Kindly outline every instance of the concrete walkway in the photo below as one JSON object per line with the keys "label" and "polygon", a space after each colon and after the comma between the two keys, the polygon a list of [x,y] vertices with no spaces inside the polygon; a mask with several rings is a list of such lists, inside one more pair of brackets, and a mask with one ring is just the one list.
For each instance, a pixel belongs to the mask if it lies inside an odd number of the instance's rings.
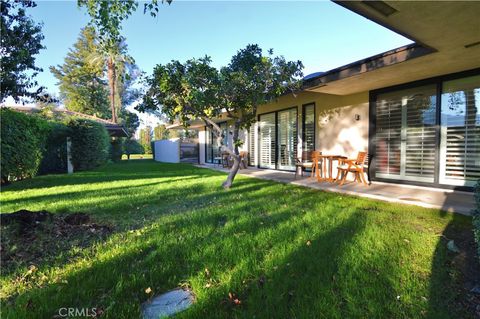
{"label": "concrete walkway", "polygon": [[[474,202],[473,193],[425,187],[375,182],[368,186],[365,186],[348,180],[343,186],[339,186],[337,183],[319,182],[315,179],[307,177],[295,177],[295,173],[266,169],[250,168],[240,170],[239,174],[252,177],[303,186],[321,190],[347,194],[370,198],[384,201],[415,205],[423,207],[440,209],[444,211],[460,213],[469,216],[474,208]],[[207,168],[227,172],[229,171],[218,166],[208,165],[196,165],[199,167]]]}

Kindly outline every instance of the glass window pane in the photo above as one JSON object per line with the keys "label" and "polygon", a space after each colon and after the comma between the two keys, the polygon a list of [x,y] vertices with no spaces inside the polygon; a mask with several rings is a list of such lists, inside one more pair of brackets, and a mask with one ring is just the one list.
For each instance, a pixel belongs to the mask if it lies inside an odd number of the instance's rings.
{"label": "glass window pane", "polygon": [[441,117],[441,153],[440,182],[445,184],[473,186],[476,180],[480,179],[480,75],[445,82],[443,85]]}

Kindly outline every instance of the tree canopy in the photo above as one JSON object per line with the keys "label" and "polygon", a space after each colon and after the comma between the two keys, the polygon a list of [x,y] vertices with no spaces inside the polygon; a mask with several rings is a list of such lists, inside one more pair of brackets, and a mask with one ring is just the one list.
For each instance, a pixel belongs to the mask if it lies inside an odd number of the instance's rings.
{"label": "tree canopy", "polygon": [[34,22],[26,13],[26,8],[31,8],[36,6],[34,1],[16,0],[14,1],[2,1],[0,7],[1,12],[0,33],[0,57],[0,101],[4,101],[8,96],[12,96],[17,102],[22,97],[36,97],[43,91],[44,87],[38,87],[38,83],[35,79],[36,75],[43,70],[35,65],[35,57],[41,50],[45,48],[41,43],[44,38],[41,25]]}
{"label": "tree canopy", "polygon": [[109,115],[108,90],[104,76],[105,70],[105,65],[93,60],[92,56],[97,56],[100,49],[97,35],[93,27],[85,27],[81,31],[77,41],[67,54],[62,65],[55,67],[50,67],[50,70],[57,79],[60,92],[60,98],[64,102],[66,109],[107,119]]}
{"label": "tree canopy", "polygon": [[[287,61],[283,56],[273,56],[273,50],[269,50],[267,55],[263,55],[263,51],[257,44],[247,46],[236,53],[227,66],[218,70],[211,66],[211,59],[207,57],[189,60],[184,63],[173,61],[165,65],[158,65],[154,68],[152,76],[147,79],[148,88],[141,104],[137,107],[140,111],[159,110],[172,121],[181,121],[184,126],[188,126],[190,120],[201,119],[212,129],[221,145],[221,151],[230,153],[234,160],[234,164],[227,179],[223,185],[226,189],[230,187],[238,170],[240,161],[239,147],[243,142],[239,134],[240,129],[248,128],[255,120],[258,107],[288,92],[292,92],[299,88],[303,66],[300,61]],[[222,146],[222,131],[214,119],[225,111],[232,123],[233,137],[233,147]]]}

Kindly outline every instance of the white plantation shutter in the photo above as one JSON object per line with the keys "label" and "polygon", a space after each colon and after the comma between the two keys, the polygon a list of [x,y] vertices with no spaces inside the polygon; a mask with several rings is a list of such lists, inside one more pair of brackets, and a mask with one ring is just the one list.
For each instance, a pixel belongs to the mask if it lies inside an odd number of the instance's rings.
{"label": "white plantation shutter", "polygon": [[441,152],[440,183],[455,185],[460,185],[473,186],[480,177],[480,75],[446,82],[443,84],[442,103],[441,126]]}
{"label": "white plantation shutter", "polygon": [[295,162],[297,147],[297,109],[291,109],[287,110],[278,112],[278,121],[277,125],[278,133],[278,139],[279,147],[278,145],[279,155],[279,169],[289,170],[293,170],[295,167]]}
{"label": "white plantation shutter", "polygon": [[378,95],[376,106],[377,120],[376,145],[376,176],[383,178],[401,179],[428,182],[434,182],[436,148],[437,140],[435,121],[436,117],[436,85],[430,85],[412,89],[404,90]]}
{"label": "white plantation shutter", "polygon": [[276,148],[275,122],[275,113],[268,113],[260,116],[259,127],[259,133],[260,163],[260,167],[265,168],[275,168]]}
{"label": "white plantation shutter", "polygon": [[303,117],[304,121],[303,126],[303,140],[302,151],[313,151],[315,148],[315,104],[304,105],[304,113]]}
{"label": "white plantation shutter", "polygon": [[255,145],[255,132],[256,124],[252,124],[252,125],[249,130],[248,141],[249,162],[250,167],[255,165],[256,150]]}

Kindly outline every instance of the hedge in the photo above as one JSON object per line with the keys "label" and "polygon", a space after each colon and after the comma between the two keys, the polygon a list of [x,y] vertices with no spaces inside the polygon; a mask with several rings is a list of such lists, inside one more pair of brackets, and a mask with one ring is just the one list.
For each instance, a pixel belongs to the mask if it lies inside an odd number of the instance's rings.
{"label": "hedge", "polygon": [[71,148],[72,163],[75,171],[87,170],[97,167],[106,163],[109,157],[110,145],[110,137],[105,127],[101,124],[90,120],[82,119],[72,119],[67,123],[70,129],[72,145]]}
{"label": "hedge", "polygon": [[473,214],[473,219],[474,233],[475,239],[477,243],[477,255],[480,260],[480,180],[478,180],[475,187],[474,192],[475,201],[476,205],[476,209]]}
{"label": "hedge", "polygon": [[0,160],[1,166],[1,183],[7,183],[35,176],[39,168],[43,155],[45,147],[45,142],[51,128],[47,121],[34,116],[31,116],[5,108],[0,109],[1,123],[1,132],[0,136],[1,142],[1,156]]}
{"label": "hedge", "polygon": [[43,156],[38,173],[38,174],[67,173],[67,138],[70,134],[69,128],[64,124],[56,122],[49,122],[50,127],[50,131],[46,140],[45,150],[44,151]]}
{"label": "hedge", "polygon": [[123,152],[123,143],[122,138],[115,138],[111,140],[110,145],[110,159],[115,162],[120,161],[121,161],[122,156]]}

